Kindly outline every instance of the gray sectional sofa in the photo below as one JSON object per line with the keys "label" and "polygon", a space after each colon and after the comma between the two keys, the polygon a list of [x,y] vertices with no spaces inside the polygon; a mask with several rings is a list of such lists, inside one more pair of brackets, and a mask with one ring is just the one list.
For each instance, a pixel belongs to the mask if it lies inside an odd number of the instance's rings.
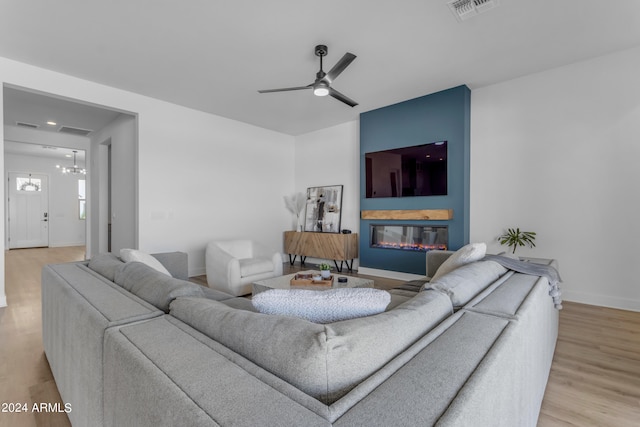
{"label": "gray sectional sofa", "polygon": [[[69,417],[74,426],[430,426],[535,426],[549,372],[557,335],[558,315],[548,295],[548,279],[509,271],[489,261],[476,262],[440,279],[448,289],[431,290],[425,281],[411,282],[391,291],[392,301],[385,313],[321,325],[297,318],[256,313],[249,299],[235,297],[186,281],[186,255],[177,253],[155,255],[174,277],[167,276],[140,262],[125,263],[106,253],[85,262],[45,266],[42,275],[43,336],[45,351],[63,401],[72,405]],[[427,257],[428,275],[451,253],[431,251]]]}

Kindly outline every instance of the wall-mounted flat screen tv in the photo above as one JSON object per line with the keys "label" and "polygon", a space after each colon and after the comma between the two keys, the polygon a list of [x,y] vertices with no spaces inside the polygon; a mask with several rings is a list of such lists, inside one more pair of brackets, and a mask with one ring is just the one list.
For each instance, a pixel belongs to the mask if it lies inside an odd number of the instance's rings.
{"label": "wall-mounted flat screen tv", "polygon": [[447,141],[438,141],[433,143],[367,153],[365,155],[366,170],[365,175],[366,182],[365,193],[366,198],[408,197],[417,196],[430,196],[447,195]]}

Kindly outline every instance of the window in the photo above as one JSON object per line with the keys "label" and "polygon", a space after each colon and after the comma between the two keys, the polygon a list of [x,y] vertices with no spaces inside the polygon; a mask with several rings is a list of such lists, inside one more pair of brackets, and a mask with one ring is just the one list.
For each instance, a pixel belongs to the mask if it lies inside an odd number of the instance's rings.
{"label": "window", "polygon": [[79,219],[86,220],[86,181],[83,179],[79,179],[78,182],[79,210],[78,208],[79,215]]}
{"label": "window", "polygon": [[17,177],[16,180],[17,191],[37,192],[42,191],[41,186],[41,179],[33,178],[32,179],[30,175],[29,178]]}

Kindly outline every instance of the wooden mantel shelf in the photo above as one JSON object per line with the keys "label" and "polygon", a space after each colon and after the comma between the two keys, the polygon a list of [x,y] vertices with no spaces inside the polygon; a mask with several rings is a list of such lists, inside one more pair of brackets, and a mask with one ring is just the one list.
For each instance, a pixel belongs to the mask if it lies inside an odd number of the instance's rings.
{"label": "wooden mantel shelf", "polygon": [[449,220],[453,219],[453,209],[427,209],[425,210],[365,210],[361,211],[361,219],[371,219],[376,220],[380,219],[385,220]]}

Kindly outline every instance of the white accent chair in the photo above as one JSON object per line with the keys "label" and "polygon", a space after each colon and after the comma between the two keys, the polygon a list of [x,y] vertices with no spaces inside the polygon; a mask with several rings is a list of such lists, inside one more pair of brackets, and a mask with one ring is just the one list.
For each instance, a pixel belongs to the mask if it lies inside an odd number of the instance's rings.
{"label": "white accent chair", "polygon": [[271,251],[259,244],[250,240],[226,240],[224,241],[212,241],[207,245],[205,254],[207,282],[210,287],[235,296],[250,294],[252,290],[252,283],[256,281],[283,275],[283,259],[280,253]]}

